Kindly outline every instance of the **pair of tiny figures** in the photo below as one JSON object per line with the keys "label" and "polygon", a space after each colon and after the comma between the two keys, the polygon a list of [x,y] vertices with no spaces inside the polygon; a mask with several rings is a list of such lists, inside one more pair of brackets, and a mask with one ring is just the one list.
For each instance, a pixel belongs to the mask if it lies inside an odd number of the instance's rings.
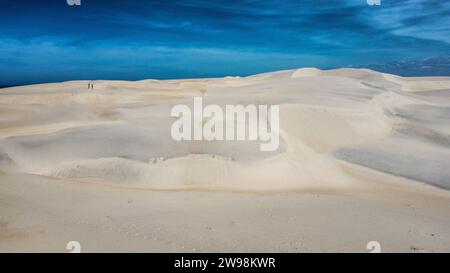
{"label": "pair of tiny figures", "polygon": [[94,84],[91,82],[89,82],[88,85],[88,89],[94,89]]}

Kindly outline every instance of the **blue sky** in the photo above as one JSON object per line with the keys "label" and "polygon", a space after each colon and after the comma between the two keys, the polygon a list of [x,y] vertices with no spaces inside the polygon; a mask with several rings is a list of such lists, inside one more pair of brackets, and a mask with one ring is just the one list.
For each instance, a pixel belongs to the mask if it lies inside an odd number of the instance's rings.
{"label": "blue sky", "polygon": [[65,0],[0,0],[0,85],[21,84],[79,79],[122,79],[212,77],[232,75],[245,75],[268,71],[310,66],[330,68],[388,62],[403,59],[413,59],[450,54],[450,0],[381,0],[381,6],[369,6],[365,0],[245,0],[241,1],[171,0],[152,1],[140,0],[81,0],[81,6],[68,6]]}

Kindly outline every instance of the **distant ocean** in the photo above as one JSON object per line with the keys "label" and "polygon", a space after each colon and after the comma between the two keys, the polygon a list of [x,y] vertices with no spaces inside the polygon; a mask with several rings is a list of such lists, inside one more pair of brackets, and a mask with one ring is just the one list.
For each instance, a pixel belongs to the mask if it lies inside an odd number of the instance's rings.
{"label": "distant ocean", "polygon": [[6,88],[16,86],[14,85],[0,85],[0,90],[2,88]]}

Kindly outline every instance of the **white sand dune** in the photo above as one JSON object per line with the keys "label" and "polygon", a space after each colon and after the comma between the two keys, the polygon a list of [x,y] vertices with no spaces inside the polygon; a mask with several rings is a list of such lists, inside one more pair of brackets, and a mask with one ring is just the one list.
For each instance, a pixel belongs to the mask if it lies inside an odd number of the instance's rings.
{"label": "white sand dune", "polygon": [[[190,223],[194,237],[201,233],[202,222],[221,227],[209,239],[221,241],[215,246],[205,239],[198,242],[203,250],[216,251],[365,251],[365,240],[384,240],[389,251],[407,251],[421,249],[428,251],[450,251],[450,193],[450,92],[450,77],[405,78],[362,69],[341,69],[324,71],[308,68],[267,73],[246,77],[231,77],[210,79],[123,81],[94,81],[95,90],[87,90],[88,80],[0,89],[0,193],[1,221],[9,225],[0,226],[0,250],[59,251],[56,242],[47,246],[40,240],[52,236],[35,234],[35,225],[53,230],[58,242],[68,239],[56,231],[62,223],[28,221],[18,218],[14,210],[28,216],[27,203],[31,203],[43,218],[57,221],[57,217],[48,217],[47,213],[59,214],[63,211],[50,205],[61,206],[78,216],[63,218],[83,226],[83,221],[94,223],[81,204],[85,201],[97,215],[113,215],[122,222],[132,223],[136,220],[145,229],[144,218],[128,219],[134,214],[152,214],[167,226],[161,237],[180,236],[181,232],[169,226],[177,223],[178,197],[184,200],[201,198],[192,202],[191,209],[212,205],[216,201],[229,205],[240,197],[249,199],[242,202],[242,211],[236,213],[236,221],[242,221],[251,213],[263,217],[267,212],[273,216],[273,221],[256,219],[252,225],[263,224],[251,234],[237,233],[233,226],[226,228],[211,210],[205,210],[200,226]],[[169,115],[173,106],[180,103],[192,105],[194,96],[203,96],[204,104],[280,104],[280,148],[273,152],[260,152],[258,141],[189,141],[175,142],[170,135],[170,129],[174,119]],[[104,237],[90,246],[91,251],[133,250],[138,251],[181,250],[178,244],[195,245],[194,241],[185,242],[180,237],[170,249],[157,240],[148,248],[141,244],[133,246],[123,238],[123,245],[110,245]],[[342,235],[338,241],[319,242],[312,238],[334,231],[325,217],[336,212],[335,231]],[[284,234],[273,235],[267,245],[258,240],[279,226],[280,221],[289,226]],[[137,208],[117,207],[117,203],[134,195],[143,202]],[[344,234],[352,222],[353,213],[360,222],[357,238],[350,239],[355,233]],[[238,194],[197,192],[196,190],[222,190],[243,191]],[[306,219],[302,231],[294,231],[290,226],[302,226],[301,220],[292,215],[300,215]],[[155,199],[151,208],[143,206],[146,194]],[[226,215],[240,207],[238,201],[229,208],[220,210]],[[96,228],[87,230],[86,240],[95,240]],[[271,205],[262,197],[249,192],[269,193]],[[310,197],[325,192],[322,203]],[[404,228],[414,233],[396,237]],[[142,191],[149,190],[192,190],[176,192]],[[419,206],[420,215],[405,205]],[[383,221],[387,227],[376,229],[377,221]],[[435,218],[426,224],[422,222],[427,215]],[[187,216],[196,217],[186,209],[179,209]],[[79,237],[84,226],[72,231]],[[42,191],[42,195],[29,195],[29,191]],[[382,235],[383,228],[392,231],[387,235]],[[48,200],[45,193],[48,186],[48,194],[55,194]],[[31,234],[21,235],[29,227]],[[226,243],[224,237],[229,237],[232,242]],[[74,200],[65,202],[64,196]],[[362,213],[366,208],[371,214]],[[331,211],[330,206],[339,206]]]}

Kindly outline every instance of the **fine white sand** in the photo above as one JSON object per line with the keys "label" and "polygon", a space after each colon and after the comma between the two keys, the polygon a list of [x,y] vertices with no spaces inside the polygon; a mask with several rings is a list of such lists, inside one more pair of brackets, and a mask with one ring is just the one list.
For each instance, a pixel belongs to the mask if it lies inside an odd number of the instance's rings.
{"label": "fine white sand", "polygon": [[[309,68],[268,73],[245,77],[230,77],[215,79],[120,81],[94,81],[94,90],[87,89],[88,80],[0,89],[0,251],[64,252],[67,241],[79,241],[86,252],[107,251],[279,251],[283,252],[348,251],[365,252],[368,241],[379,241],[383,251],[450,251],[450,78],[439,77],[405,78],[359,69],[341,69],[325,71]],[[273,152],[260,152],[258,141],[173,141],[169,133],[174,119],[169,114],[175,104],[192,105],[194,96],[203,96],[204,104],[280,104],[280,148]]]}

